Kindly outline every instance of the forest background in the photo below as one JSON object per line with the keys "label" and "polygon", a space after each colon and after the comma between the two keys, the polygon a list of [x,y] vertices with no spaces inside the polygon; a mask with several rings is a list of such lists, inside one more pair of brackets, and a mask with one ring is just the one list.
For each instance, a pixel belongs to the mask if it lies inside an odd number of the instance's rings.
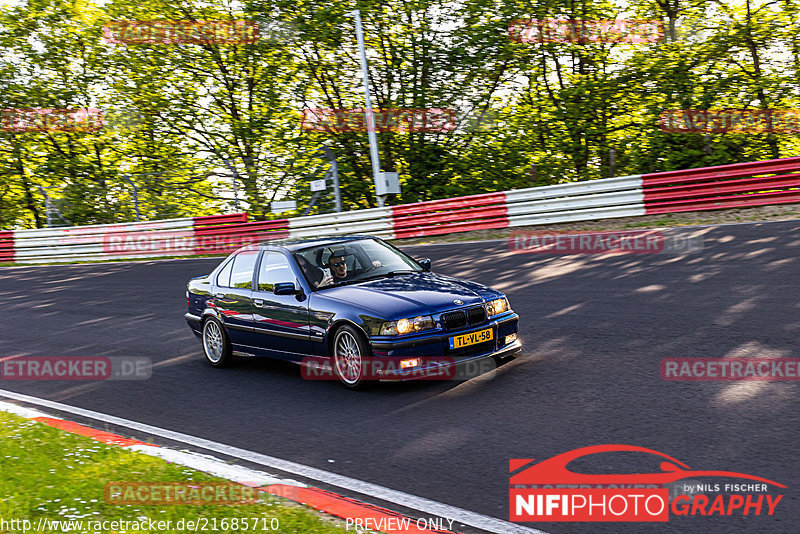
{"label": "forest background", "polygon": [[[311,197],[309,183],[328,165],[317,150],[324,144],[337,156],[344,211],[376,205],[366,131],[331,132],[301,127],[304,110],[362,108],[364,99],[352,9],[361,9],[375,109],[452,109],[458,126],[438,131],[394,131],[377,133],[383,170],[399,171],[402,193],[386,199],[389,205],[518,188],[798,155],[798,134],[754,133],[668,133],[658,126],[662,111],[674,109],[800,109],[800,4],[791,0],[742,1],[682,0],[603,1],[381,0],[255,0],[204,2],[170,1],[0,0],[0,110],[39,108],[98,108],[109,120],[97,131],[0,131],[0,230],[46,226],[46,196],[61,216],[57,224],[94,224],[135,220],[132,192],[135,184],[142,220],[233,212],[232,177],[235,171],[238,198],[253,220],[276,218],[269,205],[276,200],[297,199],[298,211],[279,215],[300,215]],[[103,28],[111,21],[249,20],[258,25],[259,38],[251,43],[115,44],[104,42]],[[509,24],[517,19],[566,20],[648,19],[660,21],[664,35],[651,42],[520,42],[509,37]],[[331,209],[323,203],[311,211]]]}

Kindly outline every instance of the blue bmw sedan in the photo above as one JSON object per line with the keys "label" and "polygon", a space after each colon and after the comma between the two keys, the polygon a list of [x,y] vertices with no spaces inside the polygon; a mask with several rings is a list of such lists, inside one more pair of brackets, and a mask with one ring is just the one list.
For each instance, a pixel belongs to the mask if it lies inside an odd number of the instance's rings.
{"label": "blue bmw sedan", "polygon": [[264,356],[288,360],[317,371],[308,376],[325,376],[325,372],[354,390],[371,381],[453,377],[453,370],[474,362],[510,356],[522,350],[518,333],[518,315],[512,311],[504,294],[482,284],[432,273],[430,259],[415,260],[381,239],[368,236],[347,236],[298,241],[277,241],[243,247],[224,260],[211,274],[192,279],[188,284],[186,321],[201,341],[206,360],[215,368],[230,364],[234,356]]}

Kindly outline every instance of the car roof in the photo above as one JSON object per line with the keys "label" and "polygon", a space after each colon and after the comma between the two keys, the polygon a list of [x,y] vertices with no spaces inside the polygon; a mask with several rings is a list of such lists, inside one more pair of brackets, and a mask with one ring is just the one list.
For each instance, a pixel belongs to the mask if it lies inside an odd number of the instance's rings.
{"label": "car roof", "polygon": [[259,246],[273,246],[285,248],[290,251],[294,251],[309,248],[320,246],[325,246],[366,239],[374,239],[376,236],[364,235],[348,235],[340,236],[321,236],[310,239],[281,239],[262,242]]}

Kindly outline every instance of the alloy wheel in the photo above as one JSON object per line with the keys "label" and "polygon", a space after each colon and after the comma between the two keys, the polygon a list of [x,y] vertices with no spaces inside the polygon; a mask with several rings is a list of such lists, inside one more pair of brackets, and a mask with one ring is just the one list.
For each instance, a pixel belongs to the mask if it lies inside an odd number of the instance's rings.
{"label": "alloy wheel", "polygon": [[356,339],[349,331],[343,331],[336,337],[335,350],[335,363],[338,376],[347,384],[351,385],[357,383],[361,377],[362,371],[362,362],[361,353]]}
{"label": "alloy wheel", "polygon": [[222,333],[218,324],[214,320],[210,320],[205,323],[203,331],[203,341],[206,357],[213,363],[217,363],[222,359],[224,352],[224,341]]}

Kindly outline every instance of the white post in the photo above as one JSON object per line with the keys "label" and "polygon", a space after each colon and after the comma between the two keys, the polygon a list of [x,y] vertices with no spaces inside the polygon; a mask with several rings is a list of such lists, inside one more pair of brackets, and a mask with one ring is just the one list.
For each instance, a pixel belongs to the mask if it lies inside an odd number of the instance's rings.
{"label": "white post", "polygon": [[373,112],[371,104],[369,84],[368,68],[363,36],[360,11],[357,9],[349,13],[355,18],[356,33],[361,59],[361,67],[363,75],[365,98],[365,108],[373,174],[376,191],[377,202],[379,207],[383,207],[384,203],[384,197],[377,195],[380,171],[380,164]]}

